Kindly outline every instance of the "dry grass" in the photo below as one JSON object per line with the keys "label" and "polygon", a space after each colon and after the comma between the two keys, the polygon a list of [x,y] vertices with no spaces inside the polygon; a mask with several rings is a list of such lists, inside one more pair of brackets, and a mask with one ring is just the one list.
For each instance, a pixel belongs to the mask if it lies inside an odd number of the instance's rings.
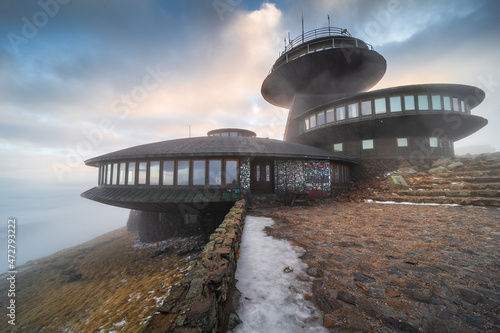
{"label": "dry grass", "polygon": [[[205,242],[199,238],[177,239],[151,247],[141,248],[133,245],[138,235],[120,229],[82,245],[58,253],[49,257],[23,265],[17,274],[16,311],[16,326],[7,325],[7,320],[0,321],[0,331],[25,332],[138,332],[174,284],[179,283],[194,263],[194,258]],[[7,305],[6,300],[1,298],[0,305],[4,310]]]}

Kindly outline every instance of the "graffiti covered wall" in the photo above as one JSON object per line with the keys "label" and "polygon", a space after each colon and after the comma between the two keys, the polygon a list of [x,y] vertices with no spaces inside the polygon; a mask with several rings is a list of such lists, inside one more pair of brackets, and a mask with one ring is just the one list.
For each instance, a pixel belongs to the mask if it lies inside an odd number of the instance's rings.
{"label": "graffiti covered wall", "polygon": [[314,197],[325,197],[330,196],[331,190],[331,167],[329,162],[325,161],[282,160],[275,160],[275,182],[276,194],[281,195],[289,194],[290,191],[305,192]]}

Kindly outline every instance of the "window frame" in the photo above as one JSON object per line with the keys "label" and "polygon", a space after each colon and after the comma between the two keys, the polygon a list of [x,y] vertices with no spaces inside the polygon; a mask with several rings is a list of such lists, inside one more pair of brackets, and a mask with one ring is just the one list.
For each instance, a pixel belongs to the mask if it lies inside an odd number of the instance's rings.
{"label": "window frame", "polygon": [[[176,186],[190,186],[191,184],[190,179],[191,181],[190,173],[191,175],[191,160],[189,159],[178,159],[180,160],[175,160],[175,182]],[[187,162],[187,175],[182,175],[184,176],[182,177],[186,176],[187,182],[188,183],[180,183],[179,180],[180,179],[179,174],[179,163],[181,162]]]}
{"label": "window frame", "polygon": [[[345,121],[346,119],[346,109],[345,105],[343,105],[335,107],[335,117],[337,122]],[[339,119],[338,116],[340,114],[344,115],[343,116],[343,118]],[[344,110],[341,112],[337,112],[341,110]]]}
{"label": "window frame", "polygon": [[[408,137],[397,137],[396,140],[396,144],[398,148],[405,148],[409,147],[409,142]],[[405,144],[404,145],[400,144],[400,140],[404,140]]]}
{"label": "window frame", "polygon": [[[207,171],[207,185],[210,186],[222,186],[223,163],[223,159],[207,159],[208,163],[205,165],[209,167],[206,167]],[[218,185],[216,182],[215,184],[211,183],[211,166],[210,168],[211,162],[218,162],[220,163],[219,174],[219,181]]]}
{"label": "window frame", "polygon": [[[443,110],[442,94],[431,94],[431,107],[433,111],[439,111]],[[436,107],[437,105],[435,107],[435,102],[440,107]]]}
{"label": "window frame", "polygon": [[[139,161],[137,167],[137,185],[147,185],[148,177],[147,173],[148,171],[148,165],[147,161]],[[145,164],[145,165],[144,172],[145,170],[144,176],[144,180],[145,181],[141,182],[141,164]]]}
{"label": "window frame", "polygon": [[[389,96],[389,112],[391,113],[395,113],[402,112],[403,110],[403,104],[402,99],[400,95]],[[393,99],[397,99],[395,98],[399,99],[399,110],[393,110]]]}
{"label": "window frame", "polygon": [[[374,109],[373,104],[373,100],[371,99],[367,100],[363,100],[360,102],[361,106],[361,117],[366,117],[373,116]],[[370,113],[366,114],[363,111],[365,110],[364,105],[369,105],[369,109]]]}
{"label": "window frame", "polygon": [[[127,162],[126,177],[126,185],[136,185],[137,183],[137,179],[136,181],[137,175],[137,162],[133,161],[135,162]],[[130,179],[130,174],[131,170],[130,166],[132,165],[134,166],[133,171],[133,178],[131,183]]]}
{"label": "window frame", "polygon": [[445,111],[452,111],[453,109],[452,104],[452,100],[450,95],[443,95],[442,98],[442,109]]}
{"label": "window frame", "polygon": [[[161,179],[160,184],[161,182],[161,186],[175,186],[176,166],[175,160],[167,159],[169,160],[161,160],[161,172],[160,170]],[[165,182],[166,177],[165,176],[165,163],[169,163],[168,162],[172,163],[172,170],[171,179],[171,183],[167,184]]]}
{"label": "window frame", "polygon": [[[343,149],[343,143],[336,143],[334,144],[333,145],[333,152],[341,152],[345,151]],[[340,150],[335,148],[337,147],[335,146],[337,146],[340,145]]]}
{"label": "window frame", "polygon": [[[376,115],[383,114],[387,114],[387,99],[384,95],[384,97],[375,98],[373,99],[374,103],[374,114]],[[380,101],[383,100],[383,111],[378,111],[377,108],[377,101]],[[382,106],[381,104],[380,106]]]}
{"label": "window frame", "polygon": [[[239,159],[224,159],[223,166],[224,167],[223,172],[223,184],[226,186],[239,186],[240,171],[239,164]],[[235,178],[236,183],[228,183],[227,178],[228,172],[227,163],[229,162],[236,162],[236,167],[235,165],[236,171],[236,176],[235,174],[236,180]]]}
{"label": "window frame", "polygon": [[[438,148],[439,146],[439,138],[437,137],[429,137],[429,147],[432,148]],[[435,141],[435,144],[432,143]]]}
{"label": "window frame", "polygon": [[[326,124],[330,123],[334,123],[335,121],[335,108],[330,108],[325,111],[325,118]],[[328,115],[330,112],[332,116],[331,119],[331,121],[328,121],[329,118]]]}
{"label": "window frame", "polygon": [[[429,98],[429,94],[425,93],[420,93],[422,94],[417,94],[417,107],[419,111],[430,111],[429,105],[430,107]],[[425,97],[426,108],[422,108],[421,105],[421,98],[423,102]]]}
{"label": "window frame", "polygon": [[[326,116],[325,111],[321,111],[317,113],[317,119],[316,117],[317,127],[322,126],[324,126],[326,123]],[[322,115],[323,121],[322,125],[321,123],[320,125],[320,115]]]}
{"label": "window frame", "polygon": [[[415,111],[417,110],[417,106],[415,98],[415,94],[407,94],[403,95],[403,111]],[[408,109],[407,106],[407,100],[409,100],[412,99],[413,107],[413,109]]]}
{"label": "window frame", "polygon": [[[362,140],[362,150],[373,150],[375,148],[374,145],[374,139],[365,139],[367,140]],[[371,147],[365,147],[365,143],[370,143],[371,141]]]}
{"label": "window frame", "polygon": [[[161,173],[162,175],[161,168],[161,160],[154,160],[148,162],[148,173],[147,179],[148,177],[147,183],[148,185],[153,186],[160,186],[161,184]],[[158,163],[158,170],[157,179],[157,183],[153,183],[151,182],[152,178],[151,179],[152,171],[152,163]]]}
{"label": "window frame", "polygon": [[[193,186],[205,186],[207,182],[207,160],[205,159],[194,159],[192,160],[191,161],[191,176],[190,185]],[[198,162],[203,162],[204,166],[202,176],[203,174],[203,181],[204,182],[195,184],[195,163]]]}
{"label": "window frame", "polygon": [[[349,103],[347,108],[348,112],[347,113],[348,119],[354,119],[359,118],[359,101],[353,103]],[[354,113],[355,113],[355,115],[351,115]]]}

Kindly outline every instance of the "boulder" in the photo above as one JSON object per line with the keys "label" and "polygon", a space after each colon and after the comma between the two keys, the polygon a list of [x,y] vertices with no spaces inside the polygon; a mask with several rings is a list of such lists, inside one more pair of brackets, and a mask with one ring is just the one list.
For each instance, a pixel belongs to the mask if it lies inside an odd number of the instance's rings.
{"label": "boulder", "polygon": [[448,167],[445,167],[449,170],[454,170],[458,168],[462,167],[465,165],[462,162],[458,161],[456,162],[454,162],[446,166]]}
{"label": "boulder", "polygon": [[441,166],[438,166],[440,167],[430,169],[428,172],[432,174],[435,174],[447,172],[447,169],[445,167]]}
{"label": "boulder", "polygon": [[392,175],[394,176],[390,176],[388,180],[389,189],[393,190],[405,190],[409,188],[408,184],[406,182],[402,176],[398,175]]}

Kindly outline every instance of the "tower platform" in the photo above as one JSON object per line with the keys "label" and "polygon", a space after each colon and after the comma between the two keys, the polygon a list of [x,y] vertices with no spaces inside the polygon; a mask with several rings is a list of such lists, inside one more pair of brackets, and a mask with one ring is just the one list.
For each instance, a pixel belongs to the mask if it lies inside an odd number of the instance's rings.
{"label": "tower platform", "polygon": [[353,37],[344,29],[330,27],[312,30],[292,40],[282,54],[277,60],[262,85],[261,91],[263,96],[269,103],[289,109],[295,97],[300,94],[331,95],[341,97],[367,90],[374,86],[384,75],[387,67],[385,59],[368,44],[361,40]]}

